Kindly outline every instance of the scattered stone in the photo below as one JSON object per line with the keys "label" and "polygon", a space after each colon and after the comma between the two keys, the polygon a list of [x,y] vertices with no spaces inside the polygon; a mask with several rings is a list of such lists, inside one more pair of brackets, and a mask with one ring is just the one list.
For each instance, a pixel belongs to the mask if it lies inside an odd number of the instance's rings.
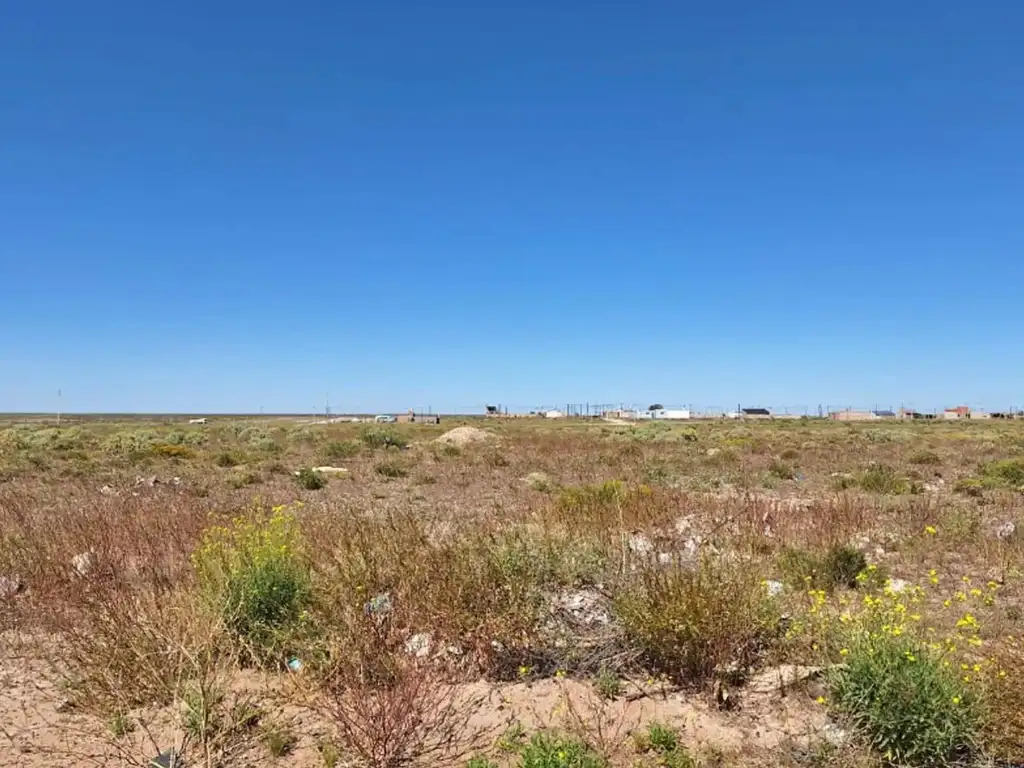
{"label": "scattered stone", "polygon": [[160,483],[159,478],[155,475],[147,477],[137,476],[135,482],[135,487],[154,487]]}
{"label": "scattered stone", "polygon": [[905,579],[890,579],[885,587],[896,594],[902,593],[904,591],[911,585]]}
{"label": "scattered stone", "polygon": [[104,485],[99,489],[99,493],[103,495],[110,496],[117,494],[112,487],[108,485]]}
{"label": "scattered stone", "polygon": [[922,486],[926,492],[935,493],[940,492],[945,486],[945,480],[940,477],[925,483]]}
{"label": "scattered stone", "polygon": [[445,647],[446,653],[452,656],[460,657],[464,655],[464,651],[461,647],[457,645],[452,644]]}
{"label": "scattered stone", "polygon": [[659,552],[657,556],[658,564],[661,566],[666,567],[671,566],[674,561],[674,557],[672,553],[664,552]]}
{"label": "scattered stone", "polygon": [[429,653],[432,642],[432,636],[428,633],[416,633],[409,638],[405,644],[405,652],[409,655],[419,658],[425,658]]}
{"label": "scattered stone", "polygon": [[448,445],[453,445],[460,448],[474,443],[484,443],[492,440],[496,437],[491,433],[479,428],[467,426],[462,426],[450,430],[441,436],[437,438],[435,442]]}
{"label": "scattered stone", "polygon": [[0,600],[12,598],[18,594],[25,588],[20,576],[16,575],[8,576],[0,576]]}
{"label": "scattered stone", "polygon": [[72,699],[68,697],[61,697],[55,702],[54,709],[58,714],[63,714],[69,712],[74,709],[74,703]]}
{"label": "scattered stone", "polygon": [[500,654],[505,652],[505,647],[500,641],[496,640],[492,640],[490,644],[493,651]]}
{"label": "scattered stone", "polygon": [[997,538],[1004,541],[1013,538],[1016,532],[1016,524],[1012,521],[1007,521],[998,526],[995,532],[996,539]]}
{"label": "scattered stone", "polygon": [[161,753],[150,761],[150,765],[156,768],[186,768],[186,764],[182,755],[173,749],[171,749]]}
{"label": "scattered stone", "polygon": [[375,596],[364,605],[364,611],[367,615],[384,616],[389,615],[393,610],[393,604],[389,593],[382,593]]}
{"label": "scattered stone", "polygon": [[716,456],[722,452],[720,448],[713,447],[706,450],[706,454],[708,457],[712,457]]}
{"label": "scattered stone", "polygon": [[611,621],[607,598],[600,592],[595,589],[582,589],[575,591],[565,591],[555,596],[552,602],[552,608],[569,614],[576,622],[587,627],[608,625]]}
{"label": "scattered stone", "polygon": [[180,477],[176,476],[171,479],[170,483],[175,486],[179,486],[182,482]]}
{"label": "scattered stone", "polygon": [[349,473],[349,470],[345,468],[330,466],[321,466],[317,467],[313,467],[312,471],[323,475],[336,476],[345,475]]}
{"label": "scattered stone", "polygon": [[684,536],[690,533],[695,526],[694,515],[687,515],[679,518],[674,522],[674,529],[677,535]]}
{"label": "scattered stone", "polygon": [[76,555],[72,558],[71,563],[72,568],[78,576],[83,578],[89,575],[93,570],[96,564],[96,553],[92,551],[88,551]]}
{"label": "scattered stone", "polygon": [[628,537],[627,544],[632,553],[638,555],[650,555],[654,550],[654,544],[648,537],[641,533],[633,533]]}
{"label": "scattered stone", "polygon": [[835,747],[840,748],[848,744],[851,739],[850,732],[834,723],[829,722],[823,727],[821,733],[823,739],[828,743]]}
{"label": "scattered stone", "polygon": [[782,582],[775,580],[769,580],[765,582],[765,586],[768,596],[772,598],[780,596],[784,590],[784,586]]}

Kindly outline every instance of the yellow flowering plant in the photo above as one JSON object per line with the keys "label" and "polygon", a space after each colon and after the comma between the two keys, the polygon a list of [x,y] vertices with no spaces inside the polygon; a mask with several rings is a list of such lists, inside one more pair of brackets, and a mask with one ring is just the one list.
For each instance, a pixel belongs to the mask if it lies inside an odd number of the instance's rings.
{"label": "yellow flowering plant", "polygon": [[209,606],[220,614],[226,626],[252,658],[257,658],[274,646],[284,630],[300,621],[311,598],[310,570],[302,551],[298,528],[293,512],[285,505],[272,507],[269,515],[258,501],[251,509],[228,524],[208,529],[192,558],[201,592]]}

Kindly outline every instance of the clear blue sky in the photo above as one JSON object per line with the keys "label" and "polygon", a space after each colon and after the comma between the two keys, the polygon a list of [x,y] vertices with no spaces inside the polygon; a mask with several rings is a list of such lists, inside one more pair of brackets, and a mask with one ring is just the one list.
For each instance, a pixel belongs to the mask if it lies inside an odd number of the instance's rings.
{"label": "clear blue sky", "polygon": [[488,401],[522,405],[588,400],[709,404],[809,404],[1024,405],[1024,52],[1024,2],[840,2],[818,0],[417,2],[38,0],[0,3],[0,410],[53,410],[60,386],[66,410],[96,411],[299,411],[330,397],[337,409],[480,408]]}

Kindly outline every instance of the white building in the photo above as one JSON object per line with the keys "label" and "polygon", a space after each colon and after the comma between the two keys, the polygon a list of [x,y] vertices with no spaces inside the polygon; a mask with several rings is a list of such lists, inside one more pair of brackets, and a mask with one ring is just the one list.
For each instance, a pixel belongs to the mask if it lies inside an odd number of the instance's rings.
{"label": "white building", "polygon": [[691,412],[686,409],[666,409],[658,412],[657,418],[669,420],[685,420],[691,418]]}
{"label": "white building", "polygon": [[547,411],[543,414],[545,418],[557,419],[558,418],[564,418],[565,414],[558,410],[553,409]]}

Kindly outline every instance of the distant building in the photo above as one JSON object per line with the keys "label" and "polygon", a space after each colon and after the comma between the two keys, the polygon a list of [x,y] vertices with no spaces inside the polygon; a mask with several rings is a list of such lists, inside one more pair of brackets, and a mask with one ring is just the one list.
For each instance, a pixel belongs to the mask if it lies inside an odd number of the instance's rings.
{"label": "distant building", "polygon": [[770,418],[772,414],[769,409],[765,408],[756,407],[754,408],[742,408],[741,413],[744,418]]}
{"label": "distant building", "polygon": [[659,408],[657,409],[649,409],[638,414],[634,414],[634,418],[662,420],[684,420],[692,418],[691,411],[684,409],[671,409]]}
{"label": "distant building", "polygon": [[691,418],[691,412],[686,409],[665,409],[660,412],[659,418],[670,420],[686,420]]}
{"label": "distant building", "polygon": [[838,421],[869,421],[878,419],[874,412],[870,411],[857,410],[847,409],[848,410],[836,411],[829,413],[829,418]]}
{"label": "distant building", "polygon": [[943,413],[943,418],[951,420],[966,418],[970,418],[970,410],[968,406],[957,406],[959,407],[945,409]]}
{"label": "distant building", "polygon": [[896,413],[891,410],[875,410],[871,413],[876,417],[881,419],[890,418],[896,418]]}
{"label": "distant building", "polygon": [[972,411],[968,414],[968,418],[973,420],[976,419],[990,419],[994,415],[987,412],[979,411]]}
{"label": "distant building", "polygon": [[559,410],[553,409],[544,412],[543,417],[553,419],[564,418],[565,414]]}

